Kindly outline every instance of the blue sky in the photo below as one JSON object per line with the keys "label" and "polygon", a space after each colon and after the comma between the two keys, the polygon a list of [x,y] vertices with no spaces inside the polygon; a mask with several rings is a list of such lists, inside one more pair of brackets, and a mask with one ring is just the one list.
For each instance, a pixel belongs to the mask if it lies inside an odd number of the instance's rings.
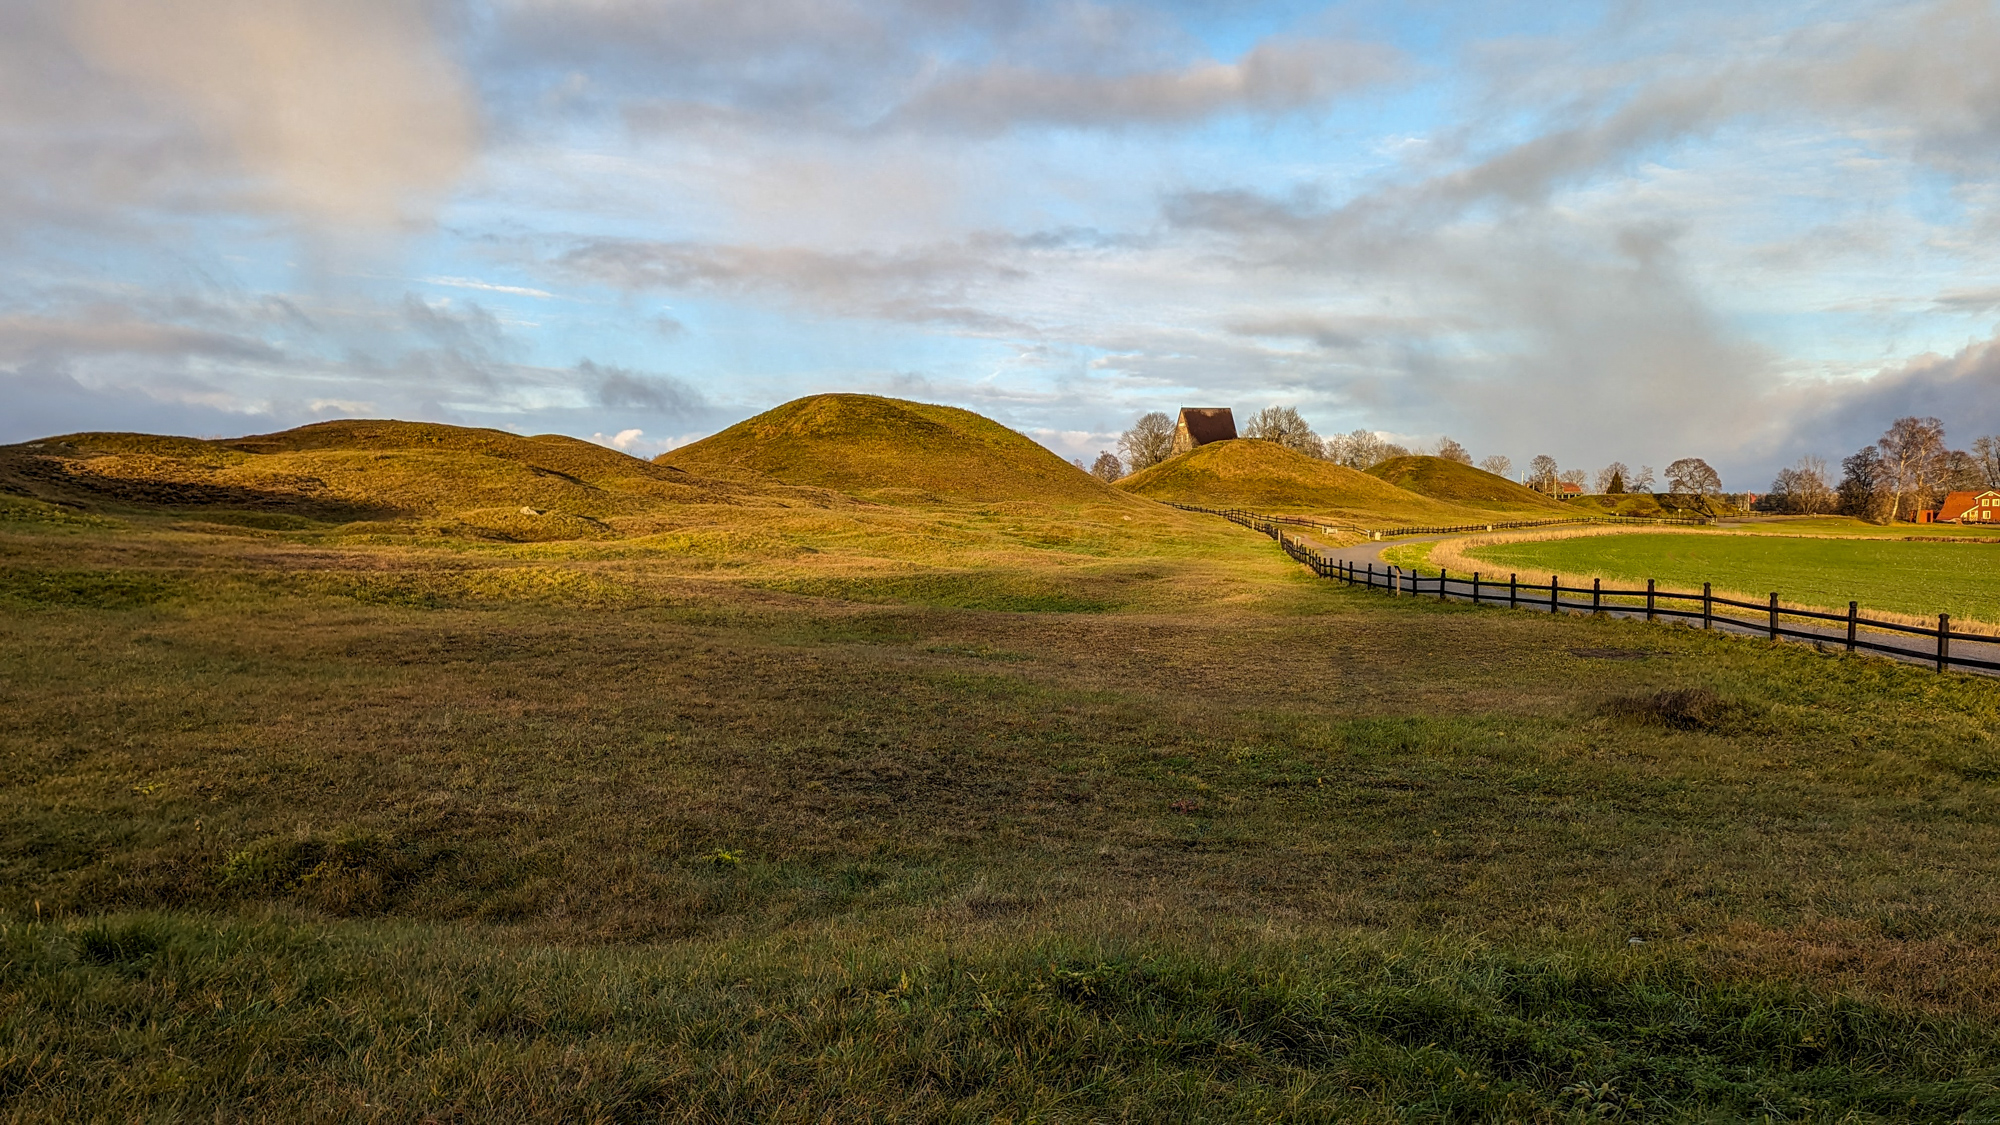
{"label": "blue sky", "polygon": [[1742,489],[1803,453],[1838,458],[1905,413],[1939,414],[1957,445],[2000,428],[2000,11],[1991,3],[1157,5],[936,0],[502,0],[16,0],[0,22],[0,442],[91,428],[238,435],[346,415],[420,418],[591,437],[648,456],[804,393],[867,390],[979,409],[1068,455],[1092,456],[1143,410],[1293,404],[1325,434],[1366,427],[1416,446],[1448,433],[1473,450],[1582,468],[1706,456]]}

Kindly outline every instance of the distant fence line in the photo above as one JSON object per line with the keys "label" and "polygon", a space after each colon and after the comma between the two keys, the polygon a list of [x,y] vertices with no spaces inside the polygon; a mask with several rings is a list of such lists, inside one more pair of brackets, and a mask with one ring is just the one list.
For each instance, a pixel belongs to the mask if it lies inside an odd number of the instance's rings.
{"label": "distant fence line", "polygon": [[[1590,587],[1563,586],[1556,575],[1547,583],[1523,583],[1511,572],[1505,584],[1475,571],[1470,578],[1450,576],[1443,568],[1434,578],[1392,565],[1378,571],[1373,563],[1363,566],[1328,557],[1286,536],[1281,524],[1303,523],[1317,528],[1337,525],[1177,505],[1187,510],[1215,513],[1274,538],[1286,553],[1321,577],[1389,592],[1392,597],[1434,595],[1439,599],[1534,610],[1643,615],[1649,623],[1663,618],[1698,620],[1705,631],[1724,626],[1775,639],[1792,638],[1820,643],[1843,639],[1837,631],[1788,628],[1781,618],[1807,619],[1845,626],[1845,651],[1865,650],[1932,662],[1939,673],[1956,666],[2000,673],[2000,661],[1953,654],[1951,646],[1954,640],[2000,645],[2000,637],[1953,630],[1949,614],[1939,613],[1935,627],[1916,626],[1864,617],[1854,600],[1844,614],[1781,605],[1776,591],[1764,603],[1740,601],[1715,595],[1711,583],[1704,583],[1701,594],[1664,591],[1650,578],[1644,590],[1605,588],[1597,578]],[[1935,640],[1935,657],[1921,651],[1866,639],[1859,632],[1864,628]],[[1716,611],[1718,607],[1757,611],[1760,616],[1751,620]],[[1588,600],[1564,600],[1564,595],[1588,596]],[[1531,522],[1492,527],[1537,526]],[[1476,525],[1462,530],[1481,530],[1487,525]]]}
{"label": "distant fence line", "polygon": [[1240,509],[1220,509],[1170,502],[1170,506],[1187,511],[1219,515],[1244,525],[1261,529],[1260,524],[1280,524],[1319,529],[1329,534],[1351,532],[1377,540],[1388,537],[1535,528],[1574,524],[1653,525],[1707,526],[1715,521],[1704,518],[1680,517],[1652,517],[1604,515],[1433,526],[1408,526],[1383,529],[1369,529],[1357,524],[1310,519],[1305,517],[1256,514]]}

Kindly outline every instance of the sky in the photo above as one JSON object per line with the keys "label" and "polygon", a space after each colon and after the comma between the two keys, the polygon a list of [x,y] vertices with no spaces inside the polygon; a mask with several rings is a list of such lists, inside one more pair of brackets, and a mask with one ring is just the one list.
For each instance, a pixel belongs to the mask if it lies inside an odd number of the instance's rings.
{"label": "sky", "polygon": [[1956,447],[2000,428],[2000,2],[1909,3],[1047,3],[1007,0],[11,0],[0,6],[0,443],[88,429],[236,436],[340,417],[392,417],[575,435],[651,457],[802,394],[854,390],[964,406],[1087,460],[1147,410],[1293,405],[1323,434],[1366,428],[1415,447],[1449,434],[1472,451],[1585,469],[1706,457],[1732,489],[1757,489],[1799,455],[1844,456],[1905,414],[1938,415]]}

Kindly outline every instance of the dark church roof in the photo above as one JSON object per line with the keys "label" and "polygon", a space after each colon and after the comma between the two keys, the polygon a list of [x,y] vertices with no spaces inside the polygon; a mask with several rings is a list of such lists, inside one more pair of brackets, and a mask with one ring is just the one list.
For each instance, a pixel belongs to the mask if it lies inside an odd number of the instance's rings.
{"label": "dark church roof", "polygon": [[1180,423],[1186,430],[1194,445],[1234,439],[1238,436],[1230,408],[1189,408],[1183,407],[1180,411]]}

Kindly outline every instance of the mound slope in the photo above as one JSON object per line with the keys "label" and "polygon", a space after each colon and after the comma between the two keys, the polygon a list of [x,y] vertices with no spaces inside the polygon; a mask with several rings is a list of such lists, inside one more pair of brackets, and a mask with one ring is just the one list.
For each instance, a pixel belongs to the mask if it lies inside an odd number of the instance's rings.
{"label": "mound slope", "polygon": [[1403,456],[1386,460],[1368,469],[1368,474],[1405,490],[1436,499],[1490,510],[1566,512],[1563,504],[1505,478],[1462,463],[1432,456]]}
{"label": "mound slope", "polygon": [[1237,507],[1265,513],[1321,516],[1371,526],[1390,524],[1452,524],[1476,522],[1486,515],[1476,508],[1445,502],[1411,492],[1364,473],[1299,453],[1268,441],[1243,439],[1207,444],[1122,479],[1116,487],[1156,500],[1222,508]]}
{"label": "mound slope", "polygon": [[945,501],[1131,504],[1132,500],[1026,437],[971,411],[862,394],[822,394],[791,401],[693,444],[660,456],[656,463],[722,479],[763,480],[835,490],[889,503]]}
{"label": "mound slope", "polygon": [[558,434],[527,438],[497,430],[393,421],[345,420],[237,439],[209,440],[127,433],[78,433],[0,449],[0,490],[56,502],[179,509],[224,508],[291,512],[323,519],[422,517],[494,511],[519,515],[524,508],[589,519],[636,514],[664,504],[739,503],[758,495],[757,487],[706,479]]}

